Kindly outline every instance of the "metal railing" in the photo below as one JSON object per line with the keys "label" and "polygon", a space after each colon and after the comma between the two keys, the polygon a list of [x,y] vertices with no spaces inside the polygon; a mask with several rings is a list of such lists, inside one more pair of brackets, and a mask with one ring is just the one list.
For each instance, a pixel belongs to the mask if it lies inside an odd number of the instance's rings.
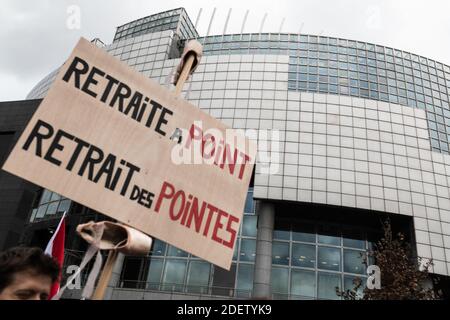
{"label": "metal railing", "polygon": [[151,282],[132,280],[121,280],[119,285],[115,288],[137,290],[142,291],[163,292],[171,294],[186,294],[198,296],[214,296],[232,298],[250,299],[252,296],[252,290],[246,290],[227,287],[194,285],[171,283]]}
{"label": "metal railing", "polygon": [[[155,282],[151,282],[131,280],[121,280],[116,289],[135,290],[141,292],[155,292],[166,293],[171,295],[178,294],[193,295],[191,296],[202,297],[202,296],[209,297],[228,298],[237,299],[252,299],[252,290],[237,289],[228,287],[210,286],[201,286],[193,285]],[[318,300],[314,297],[282,293],[272,293],[270,298],[274,300]]]}

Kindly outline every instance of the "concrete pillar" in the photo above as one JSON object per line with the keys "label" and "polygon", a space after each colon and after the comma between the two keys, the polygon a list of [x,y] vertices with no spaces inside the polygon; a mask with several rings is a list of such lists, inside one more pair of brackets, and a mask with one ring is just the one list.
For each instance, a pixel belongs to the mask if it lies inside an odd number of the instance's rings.
{"label": "concrete pillar", "polygon": [[272,257],[272,244],[275,213],[275,208],[273,203],[262,201],[258,201],[256,211],[258,218],[257,232],[256,255],[253,288],[253,298],[266,299],[271,299],[271,279]]}
{"label": "concrete pillar", "polygon": [[121,253],[119,253],[113,269],[110,281],[105,292],[104,300],[111,300],[113,291],[113,289],[119,286],[120,278],[123,266],[125,255]]}

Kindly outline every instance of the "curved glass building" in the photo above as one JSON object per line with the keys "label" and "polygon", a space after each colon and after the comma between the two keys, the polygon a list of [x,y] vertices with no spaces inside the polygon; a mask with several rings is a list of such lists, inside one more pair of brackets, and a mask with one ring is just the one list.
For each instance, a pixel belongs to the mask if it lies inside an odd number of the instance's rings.
{"label": "curved glass building", "polygon": [[[354,277],[367,277],[360,253],[366,252],[380,236],[382,220],[389,218],[395,228],[405,234],[420,257],[433,259],[432,273],[446,280],[450,273],[450,157],[449,153],[450,121],[450,66],[409,52],[364,42],[313,35],[274,33],[231,34],[199,37],[185,10],[181,8],[146,17],[118,27],[113,42],[103,48],[133,68],[165,86],[170,86],[169,80],[187,40],[195,37],[204,45],[204,58],[184,90],[185,99],[234,128],[268,130],[279,138],[259,147],[260,154],[246,204],[244,221],[237,242],[231,271],[225,271],[157,240],[148,258],[124,257],[116,267],[116,277],[109,294],[111,298],[149,298],[205,297],[238,298],[265,297],[287,299],[337,299],[335,288],[351,288]],[[40,82],[29,94],[28,99],[43,98],[55,76],[56,70]],[[51,206],[48,201],[39,201],[31,217],[32,222],[48,218],[43,205]],[[65,203],[55,194],[56,203]],[[53,195],[44,192],[43,196],[53,199]]]}

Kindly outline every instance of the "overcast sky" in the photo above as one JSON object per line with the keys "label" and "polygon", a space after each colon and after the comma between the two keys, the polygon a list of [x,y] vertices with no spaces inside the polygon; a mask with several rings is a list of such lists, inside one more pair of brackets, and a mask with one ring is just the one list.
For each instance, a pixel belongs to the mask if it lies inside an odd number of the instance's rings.
{"label": "overcast sky", "polygon": [[[450,65],[450,1],[441,0],[279,0],[238,1],[234,0],[221,1],[215,0],[180,1],[176,0],[153,1],[145,0],[57,0],[1,0],[0,12],[0,101],[24,99],[28,93],[39,80],[56,68],[67,58],[80,36],[90,39],[97,37],[107,44],[111,43],[117,26],[148,15],[184,6],[194,23],[201,7],[203,10],[199,20],[198,29],[201,36],[206,34],[213,9],[217,8],[210,34],[222,34],[229,7],[233,9],[226,33],[236,33],[240,31],[245,12],[250,10],[244,32],[258,32],[264,13],[268,15],[262,32],[279,32],[283,19],[282,32],[290,32],[339,37],[375,43],[408,51],[434,59],[446,64]],[[76,4],[80,10],[80,28],[68,28],[74,16],[67,9]]]}

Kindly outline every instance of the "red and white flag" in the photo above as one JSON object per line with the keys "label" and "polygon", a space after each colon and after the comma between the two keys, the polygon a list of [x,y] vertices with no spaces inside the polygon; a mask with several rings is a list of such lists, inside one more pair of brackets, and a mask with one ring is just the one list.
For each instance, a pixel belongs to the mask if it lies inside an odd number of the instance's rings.
{"label": "red and white flag", "polygon": [[58,263],[60,267],[60,272],[59,279],[52,286],[51,291],[49,296],[49,300],[55,295],[57,294],[60,288],[60,280],[62,268],[64,260],[65,233],[65,219],[66,213],[65,211],[59,223],[57,228],[49,242],[45,250],[45,254],[52,256]]}

